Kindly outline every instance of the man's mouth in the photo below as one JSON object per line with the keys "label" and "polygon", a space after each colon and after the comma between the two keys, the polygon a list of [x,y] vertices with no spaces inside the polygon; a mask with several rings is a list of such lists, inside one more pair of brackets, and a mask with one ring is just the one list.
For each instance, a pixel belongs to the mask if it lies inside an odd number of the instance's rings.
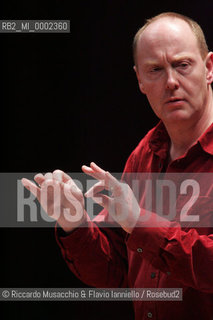
{"label": "man's mouth", "polygon": [[174,105],[179,103],[179,104],[185,101],[184,99],[177,97],[173,97],[169,98],[166,102],[166,104],[169,104]]}

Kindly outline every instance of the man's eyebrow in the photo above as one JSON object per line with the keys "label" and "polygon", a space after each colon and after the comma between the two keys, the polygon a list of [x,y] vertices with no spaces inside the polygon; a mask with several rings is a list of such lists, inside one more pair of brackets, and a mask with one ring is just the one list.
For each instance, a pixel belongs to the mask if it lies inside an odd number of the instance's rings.
{"label": "man's eyebrow", "polygon": [[144,64],[144,68],[147,69],[149,69],[153,67],[157,67],[161,65],[161,63],[159,61],[155,60],[146,60]]}
{"label": "man's eyebrow", "polygon": [[[173,63],[185,60],[189,61],[193,61],[193,58],[188,55],[177,55],[179,56],[174,56],[172,60],[172,64]],[[162,63],[162,62],[152,59],[154,60],[149,59],[151,60],[146,60],[144,64],[146,66],[144,67],[154,66],[161,65]]]}
{"label": "man's eyebrow", "polygon": [[150,65],[156,65],[160,64],[160,62],[156,60],[146,60],[145,63],[145,65],[149,66]]}
{"label": "man's eyebrow", "polygon": [[185,60],[192,61],[193,61],[193,58],[191,56],[187,55],[178,55],[180,56],[175,56],[173,59],[174,62],[177,62]]}

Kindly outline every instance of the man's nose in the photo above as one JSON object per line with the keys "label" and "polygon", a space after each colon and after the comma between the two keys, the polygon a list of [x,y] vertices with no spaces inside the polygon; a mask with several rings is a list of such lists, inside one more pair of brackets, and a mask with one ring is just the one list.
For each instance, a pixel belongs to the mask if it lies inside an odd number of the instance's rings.
{"label": "man's nose", "polygon": [[176,71],[174,69],[170,69],[167,71],[166,88],[166,89],[173,90],[175,90],[179,88],[179,83],[177,77]]}

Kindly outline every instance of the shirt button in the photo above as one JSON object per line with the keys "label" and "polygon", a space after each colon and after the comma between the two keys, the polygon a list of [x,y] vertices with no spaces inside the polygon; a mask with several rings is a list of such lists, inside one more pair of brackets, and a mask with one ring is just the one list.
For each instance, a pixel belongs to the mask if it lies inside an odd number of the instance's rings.
{"label": "shirt button", "polygon": [[140,253],[144,250],[141,248],[137,248],[137,252]]}
{"label": "shirt button", "polygon": [[151,277],[153,280],[156,276],[156,273],[154,272],[151,273]]}
{"label": "shirt button", "polygon": [[152,313],[150,312],[147,313],[148,318],[152,318]]}

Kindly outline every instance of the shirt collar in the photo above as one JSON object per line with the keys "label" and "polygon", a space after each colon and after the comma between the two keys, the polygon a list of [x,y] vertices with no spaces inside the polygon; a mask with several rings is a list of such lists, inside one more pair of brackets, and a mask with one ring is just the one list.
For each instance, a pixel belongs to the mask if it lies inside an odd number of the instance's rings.
{"label": "shirt collar", "polygon": [[203,150],[208,153],[212,155],[213,155],[213,122],[208,128],[201,136],[198,140]]}
{"label": "shirt collar", "polygon": [[[149,141],[149,145],[150,149],[163,158],[167,156],[168,149],[170,144],[170,138],[164,125],[162,121],[160,121],[154,129],[151,136]],[[197,142],[205,152],[209,153],[209,154],[213,155],[213,122],[208,128],[200,137]]]}
{"label": "shirt collar", "polygon": [[149,146],[152,151],[162,158],[166,158],[167,156],[170,143],[170,138],[164,125],[162,121],[160,121],[154,129],[150,138],[149,142]]}

